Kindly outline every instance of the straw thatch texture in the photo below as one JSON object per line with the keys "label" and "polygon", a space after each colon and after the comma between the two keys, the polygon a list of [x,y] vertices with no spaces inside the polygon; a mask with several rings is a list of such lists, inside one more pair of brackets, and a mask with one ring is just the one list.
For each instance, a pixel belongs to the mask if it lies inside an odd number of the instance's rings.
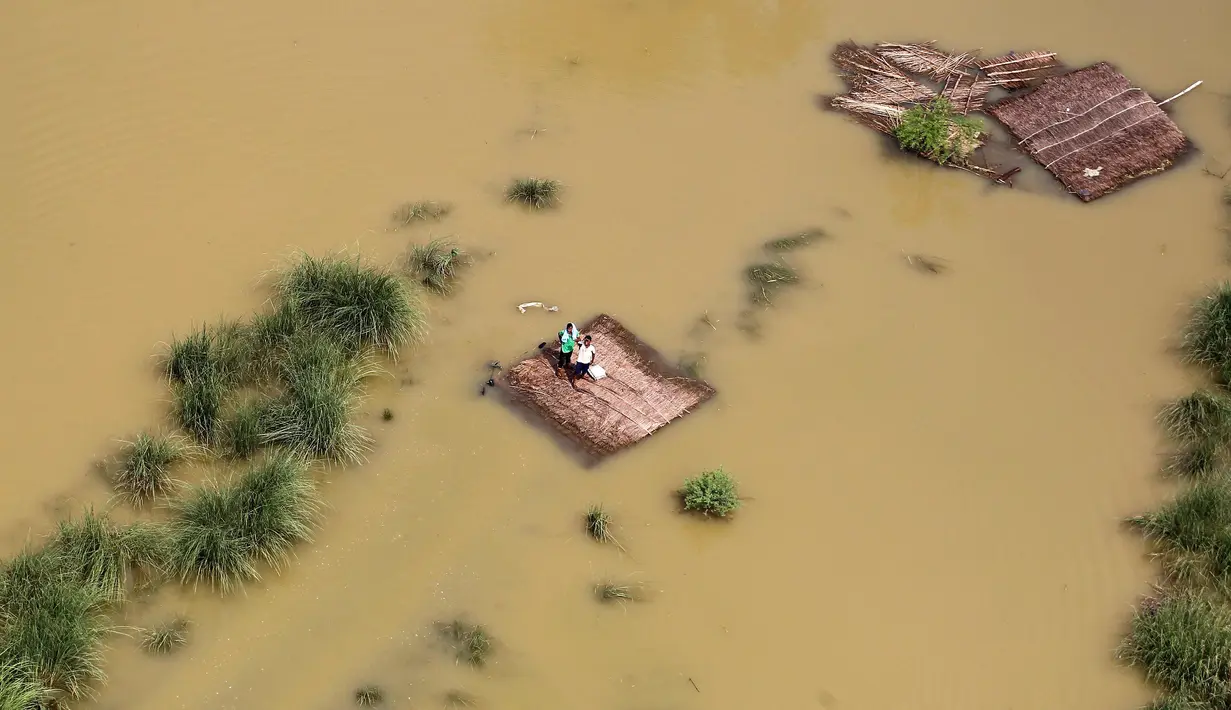
{"label": "straw thatch texture", "polygon": [[1020,142],[1020,146],[1084,201],[1093,200],[1138,178],[1164,170],[1187,149],[1188,143],[1183,133],[1146,92],[1131,85],[1128,79],[1105,62],[1047,80],[1037,89],[1026,95],[1003,100],[990,108],[990,113],[1005,125]]}
{"label": "straw thatch texture", "polygon": [[932,42],[911,44],[881,43],[876,46],[877,53],[903,70],[929,76],[938,81],[945,81],[952,73],[966,73],[976,67],[976,57],[971,53],[950,54],[937,49]]}
{"label": "straw thatch texture", "polygon": [[873,50],[850,42],[838,45],[831,57],[849,88],[847,95],[857,101],[885,104],[909,104],[926,102],[936,96],[936,91],[907,76],[902,70]]}
{"label": "straw thatch texture", "polygon": [[949,100],[956,112],[966,115],[973,111],[983,111],[985,99],[993,84],[985,79],[965,73],[956,72],[947,77],[941,96]]}
{"label": "straw thatch texture", "polygon": [[555,373],[555,352],[541,351],[509,368],[502,378],[508,397],[542,419],[595,460],[614,453],[647,437],[674,420],[687,414],[714,395],[716,391],[703,381],[687,377],[664,362],[660,356],[610,316],[600,315],[580,328],[581,333],[592,336],[596,354],[595,363],[603,367],[608,376],[595,382],[588,379],[577,381],[577,391]]}
{"label": "straw thatch texture", "polygon": [[1032,51],[1019,54],[1013,53],[979,61],[977,65],[984,73],[989,81],[995,85],[1008,89],[1024,88],[1059,73],[1061,66],[1055,52]]}

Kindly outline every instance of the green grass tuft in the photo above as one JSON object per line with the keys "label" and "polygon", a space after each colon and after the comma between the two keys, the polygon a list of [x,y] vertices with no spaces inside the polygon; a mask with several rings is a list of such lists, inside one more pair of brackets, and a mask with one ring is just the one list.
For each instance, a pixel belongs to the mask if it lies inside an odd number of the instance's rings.
{"label": "green grass tuft", "polygon": [[1231,695],[1231,682],[1227,670],[1231,665],[1231,613],[1222,605],[1192,593],[1180,593],[1160,599],[1147,600],[1135,615],[1130,633],[1119,648],[1118,654],[1125,662],[1143,669],[1148,680],[1178,697],[1167,707],[1177,707],[1174,703],[1184,699],[1212,708],[1224,708]]}
{"label": "green grass tuft", "polygon": [[1211,584],[1221,589],[1231,591],[1231,484],[1221,479],[1202,480],[1181,494],[1158,511],[1135,517],[1130,520],[1150,540],[1157,544],[1169,574],[1181,582],[1200,585]]}
{"label": "green grass tuft", "polygon": [[171,476],[171,468],[194,455],[195,449],[181,437],[173,435],[152,435],[143,432],[130,442],[124,442],[119,459],[119,466],[113,482],[119,496],[132,503],[138,505],[168,496],[178,487],[179,482]]}
{"label": "green grass tuft", "polygon": [[187,633],[189,624],[185,619],[177,618],[144,630],[142,634],[141,648],[148,653],[162,655],[171,653],[187,644],[188,638]]}
{"label": "green grass tuft", "polygon": [[203,445],[210,445],[216,435],[224,398],[228,388],[217,375],[206,374],[192,377],[173,386],[173,411],[177,423],[199,443]]}
{"label": "green grass tuft", "polygon": [[253,358],[251,369],[256,379],[271,379],[277,375],[279,355],[286,349],[301,330],[301,324],[293,309],[283,303],[273,310],[255,315],[248,330]]}
{"label": "green grass tuft", "polygon": [[799,282],[798,272],[792,267],[781,261],[753,264],[745,269],[745,278],[750,287],[750,298],[753,303],[766,306],[771,305],[781,288]]}
{"label": "green grass tuft", "polygon": [[385,692],[381,687],[374,685],[368,685],[357,689],[354,693],[354,698],[357,705],[361,707],[375,707],[384,703],[385,697]]}
{"label": "green grass tuft", "polygon": [[161,526],[146,521],[124,526],[116,524],[105,514],[98,514],[88,508],[80,518],[60,523],[48,546],[48,553],[56,557],[64,574],[73,582],[91,587],[108,602],[120,602],[133,585],[134,573],[157,575],[163,571],[166,559],[165,532]]}
{"label": "green grass tuft", "polygon": [[394,229],[406,228],[417,222],[432,222],[441,220],[452,211],[452,207],[447,203],[432,201],[405,202],[396,208],[390,217]]}
{"label": "green grass tuft", "polygon": [[606,581],[595,585],[594,591],[596,597],[600,602],[611,603],[623,603],[640,601],[644,598],[640,585],[629,583],[621,583]]}
{"label": "green grass tuft", "polygon": [[1210,390],[1200,390],[1178,399],[1165,406],[1160,413],[1159,420],[1169,435],[1174,439],[1181,442],[1215,442],[1226,438],[1231,432],[1231,399],[1224,395]]}
{"label": "green grass tuft", "polygon": [[[82,584],[65,573],[61,559],[54,552],[26,550],[8,563],[0,573],[0,612],[3,618],[3,644],[0,650],[0,665],[19,665],[30,681],[74,699],[92,697],[93,687],[106,679],[102,668],[104,639],[112,631],[106,617],[107,600],[97,587]],[[30,691],[29,684],[25,683],[15,690]]]}
{"label": "green grass tuft", "polygon": [[1225,445],[1208,439],[1183,444],[1173,453],[1164,470],[1165,474],[1196,479],[1204,479],[1219,475],[1223,472],[1223,462],[1225,454]]}
{"label": "green grass tuft", "polygon": [[686,479],[679,492],[685,510],[698,512],[707,516],[726,517],[738,509],[741,503],[735,480],[721,468],[704,472],[697,477]]}
{"label": "green grass tuft", "polygon": [[206,583],[226,593],[259,577],[257,562],[263,562],[277,570],[290,558],[294,544],[309,540],[318,523],[320,499],[302,458],[286,451],[276,450],[225,486],[213,483],[200,487],[191,495],[175,503],[176,517],[172,525],[170,570],[185,583]]}
{"label": "green grass tuft", "polygon": [[559,193],[561,189],[561,185],[558,181],[532,177],[515,179],[506,189],[505,196],[508,201],[518,203],[532,210],[551,208],[559,206]]}
{"label": "green grass tuft", "polygon": [[43,707],[40,703],[45,700],[50,700],[50,693],[34,677],[33,672],[28,663],[9,659],[0,661],[0,710],[38,710]]}
{"label": "green grass tuft", "polygon": [[382,421],[387,422],[392,421],[395,417],[393,410],[388,408],[382,409],[381,417]]}
{"label": "green grass tuft", "polygon": [[316,258],[303,254],[281,274],[276,286],[279,296],[303,326],[311,329],[335,342],[352,354],[370,346],[395,358],[399,349],[424,337],[427,331],[426,314],[417,294],[404,282],[388,270],[359,260],[335,256]]}
{"label": "green grass tuft", "polygon": [[254,456],[266,441],[265,427],[268,422],[270,401],[262,397],[254,397],[237,404],[221,422],[220,441],[227,457],[234,459],[245,460]]}
{"label": "green grass tuft", "polygon": [[336,343],[311,333],[293,340],[279,362],[284,391],[281,397],[271,403],[265,413],[265,436],[268,442],[284,445],[307,457],[321,457],[341,463],[360,463],[372,443],[363,428],[354,422],[361,399],[362,381],[376,371],[367,359],[351,357]]}
{"label": "green grass tuft", "polygon": [[481,667],[485,665],[494,649],[494,641],[483,625],[475,625],[466,623],[460,620],[455,620],[447,623],[438,624],[438,629],[441,634],[453,647],[458,662],[477,667]]}
{"label": "green grass tuft", "polygon": [[208,376],[216,376],[227,388],[246,381],[252,357],[252,341],[250,329],[237,321],[223,321],[212,327],[202,327],[188,336],[173,339],[164,357],[164,369],[167,376],[173,383],[182,383]]}
{"label": "green grass tuft", "polygon": [[766,250],[779,253],[791,251],[811,245],[828,237],[827,233],[821,228],[810,228],[798,232],[789,234],[769,240],[764,245]]}
{"label": "green grass tuft", "polygon": [[427,289],[441,295],[450,295],[454,290],[461,271],[470,264],[471,258],[450,240],[436,239],[425,244],[413,246],[409,255],[407,265],[410,275]]}
{"label": "green grass tuft", "polygon": [[620,544],[612,531],[612,518],[602,505],[590,505],[583,518],[585,531],[595,541],[606,544],[613,544],[619,548]]}
{"label": "green grass tuft", "polygon": [[1183,336],[1182,343],[1185,359],[1189,362],[1203,365],[1223,374],[1231,365],[1231,282],[1222,282],[1208,295],[1196,304]]}
{"label": "green grass tuft", "polygon": [[951,103],[942,97],[937,97],[928,103],[912,107],[903,114],[895,133],[901,147],[920,154],[943,165],[951,161],[964,163],[972,152],[981,145],[982,124],[978,120],[956,113]]}

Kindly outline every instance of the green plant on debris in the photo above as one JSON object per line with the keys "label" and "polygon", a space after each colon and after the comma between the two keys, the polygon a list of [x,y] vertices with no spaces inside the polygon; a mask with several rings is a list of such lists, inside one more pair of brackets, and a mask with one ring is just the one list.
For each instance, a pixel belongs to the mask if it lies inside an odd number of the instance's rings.
{"label": "green plant on debris", "polygon": [[927,103],[914,106],[903,113],[894,134],[903,149],[918,153],[942,165],[951,162],[964,163],[982,143],[982,124],[977,120],[956,112],[951,102],[942,97],[937,97]]}

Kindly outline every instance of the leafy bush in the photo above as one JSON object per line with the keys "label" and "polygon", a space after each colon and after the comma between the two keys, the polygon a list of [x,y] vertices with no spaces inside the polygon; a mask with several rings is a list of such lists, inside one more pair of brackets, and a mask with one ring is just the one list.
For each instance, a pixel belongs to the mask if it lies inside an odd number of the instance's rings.
{"label": "leafy bush", "polygon": [[956,113],[951,103],[943,97],[937,97],[928,103],[914,106],[903,114],[895,134],[902,148],[916,152],[943,165],[953,159],[964,161],[980,144],[982,125],[978,120]]}
{"label": "leafy bush", "polygon": [[725,517],[737,510],[741,504],[735,480],[721,468],[705,472],[694,478],[686,479],[680,492],[685,510],[699,512],[707,516]]}

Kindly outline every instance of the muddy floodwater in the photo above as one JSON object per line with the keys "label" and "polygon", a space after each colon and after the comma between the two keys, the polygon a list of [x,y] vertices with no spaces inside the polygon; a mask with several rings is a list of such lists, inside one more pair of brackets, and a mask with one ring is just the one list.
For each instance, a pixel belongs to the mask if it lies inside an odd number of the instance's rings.
{"label": "muddy floodwater", "polygon": [[[6,387],[0,410],[0,552],[9,555],[68,515],[109,498],[93,464],[139,430],[168,425],[168,393],[154,366],[158,343],[201,323],[252,312],[267,296],[258,278],[293,251],[355,250],[391,263],[414,241],[451,234],[481,258],[452,299],[432,301],[433,336],[372,385],[362,418],[378,442],[367,465],[327,473],[325,525],[290,568],[232,597],[170,586],[127,607],[121,623],[136,627],[173,613],[193,620],[191,644],[169,658],[149,658],[126,636],[113,637],[96,709],[348,708],[360,684],[383,685],[390,708],[440,708],[451,689],[506,710],[586,705],[601,710],[1136,708],[1153,692],[1112,656],[1135,602],[1158,572],[1120,518],[1153,506],[1171,490],[1160,478],[1156,405],[1192,385],[1170,351],[1187,303],[1227,272],[1222,182],[1206,169],[1231,166],[1231,3],[1207,0],[1162,3],[1049,0],[1023,7],[961,1],[860,3],[793,0],[625,0],[142,2],[103,3],[5,2],[0,13],[0,302]],[[1031,166],[1013,190],[897,155],[867,129],[817,107],[817,95],[841,89],[826,55],[844,40],[938,40],[951,49],[1054,50],[1072,67],[1106,59],[1160,99],[1202,79],[1205,85],[1167,107],[1198,149],[1176,169],[1085,206]],[[478,392],[488,359],[510,361],[564,325],[609,312],[669,356],[700,352],[718,396],[695,413],[594,469],[585,469],[544,434]],[[833,237],[792,256],[804,281],[757,318],[758,337],[737,328],[746,299],[741,273],[768,237],[809,226]],[[746,504],[728,525],[677,515],[671,492],[685,476],[721,465],[740,480]],[[498,640],[493,662],[481,670],[456,666],[432,633],[432,621],[460,615],[484,623]],[[503,203],[504,183],[523,173],[560,179],[561,209],[533,215]],[[451,201],[456,211],[441,223],[388,232],[388,214],[400,201]],[[600,501],[614,514],[626,554],[585,540],[578,515]],[[648,599],[621,607],[596,604],[590,587],[607,577],[640,580]],[[906,265],[909,252],[943,257],[950,269],[930,276]],[[526,300],[559,305],[558,315],[514,308]]]}

